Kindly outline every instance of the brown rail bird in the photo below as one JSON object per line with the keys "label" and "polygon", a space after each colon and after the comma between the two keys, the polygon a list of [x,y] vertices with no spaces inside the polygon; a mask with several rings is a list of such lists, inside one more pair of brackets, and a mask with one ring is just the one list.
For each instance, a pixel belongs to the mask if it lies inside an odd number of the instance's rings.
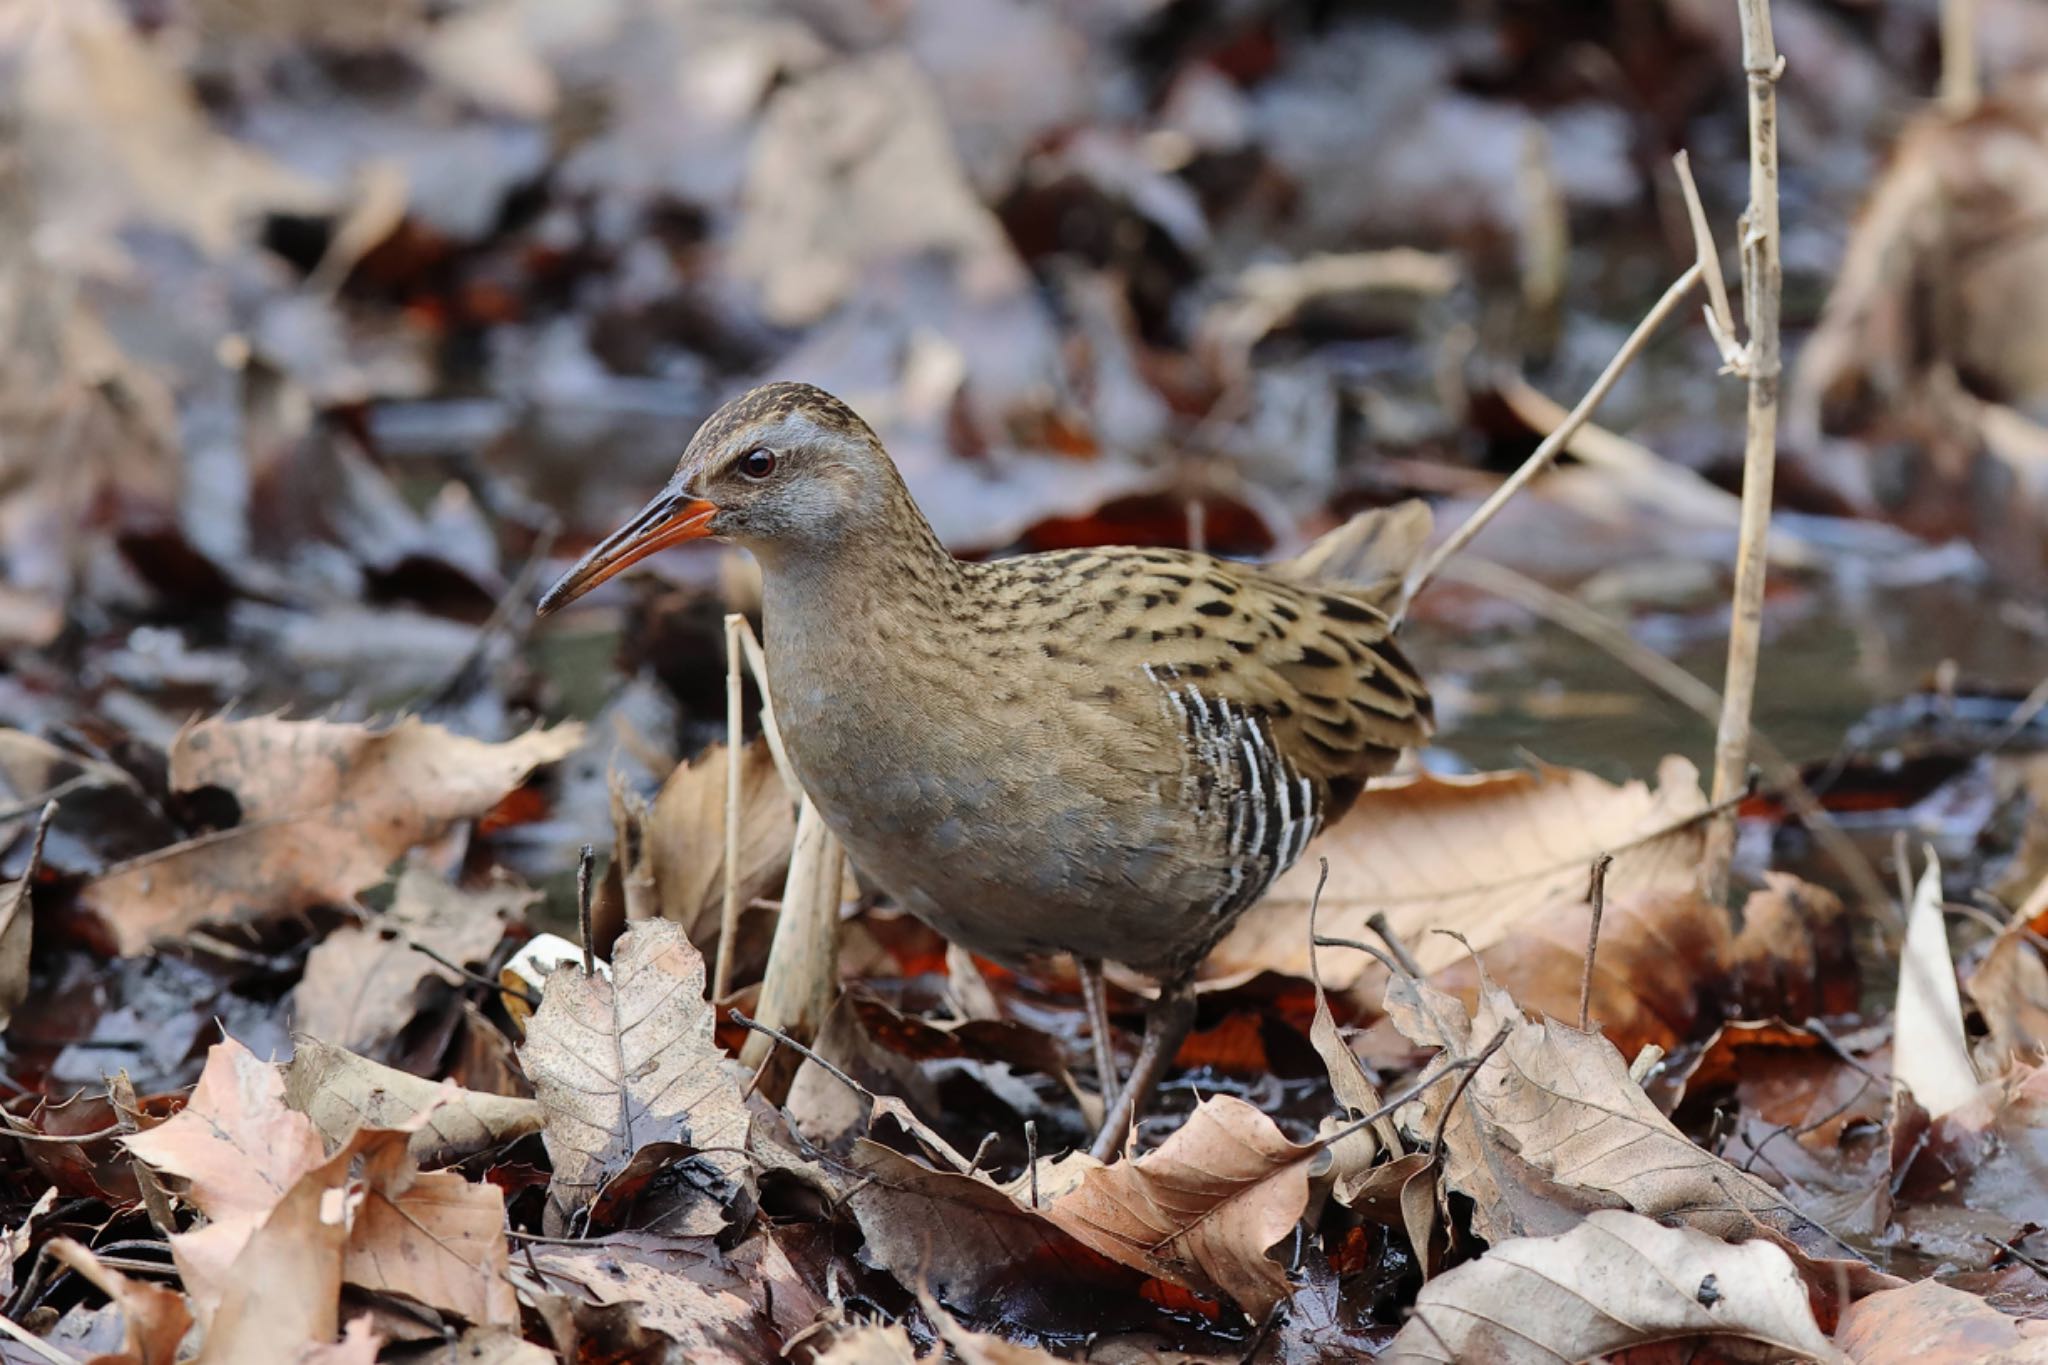
{"label": "brown rail bird", "polygon": [[[1192,975],[1210,949],[1363,787],[1431,734],[1430,696],[1391,638],[1389,619],[1363,592],[1319,580],[1355,552],[1359,526],[1339,528],[1293,561],[1262,567],[1167,549],[1107,548],[1036,554],[984,563],[959,562],[937,540],[874,432],[845,404],[809,385],[777,382],[731,401],[702,425],[662,492],[547,591],[538,609],[552,612],[651,552],[709,536],[749,549],[762,567],[767,683],[790,763],[827,824],[870,880],[955,944],[1007,965],[1068,953],[1081,967],[1107,1112],[1094,1149],[1106,1161],[1120,1148],[1193,1021]],[[1098,971],[1115,962],[1159,984],[1132,1074],[1119,1093]]]}

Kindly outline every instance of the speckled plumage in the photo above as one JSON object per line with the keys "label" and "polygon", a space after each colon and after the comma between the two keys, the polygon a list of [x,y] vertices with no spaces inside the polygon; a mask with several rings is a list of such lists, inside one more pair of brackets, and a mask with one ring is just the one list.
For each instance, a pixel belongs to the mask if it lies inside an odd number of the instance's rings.
{"label": "speckled plumage", "polygon": [[[825,820],[866,875],[953,942],[1006,963],[1057,953],[1116,962],[1175,986],[1357,791],[1431,733],[1429,694],[1366,593],[1308,577],[1347,558],[1344,529],[1288,563],[1258,567],[1175,550],[1103,547],[965,564],[942,549],[872,431],[840,401],[806,385],[776,384],[747,393],[712,416],[691,443],[664,497],[673,505],[715,509],[703,531],[748,547],[762,564],[768,685],[790,760]],[[774,470],[755,479],[740,462],[766,453]]]}

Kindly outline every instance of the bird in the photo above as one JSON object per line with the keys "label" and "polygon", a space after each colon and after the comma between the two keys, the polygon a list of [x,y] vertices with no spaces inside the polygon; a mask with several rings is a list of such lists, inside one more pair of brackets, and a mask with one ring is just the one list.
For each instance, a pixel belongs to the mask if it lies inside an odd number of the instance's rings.
{"label": "bird", "polygon": [[[657,550],[708,537],[748,550],[760,566],[766,682],[787,757],[807,795],[868,881],[954,944],[1006,967],[1031,968],[1067,955],[1079,969],[1105,1111],[1091,1154],[1114,1160],[1194,1022],[1194,973],[1211,949],[1365,786],[1432,735],[1430,692],[1394,641],[1384,590],[1337,581],[1346,568],[1373,557],[1374,524],[1354,518],[1289,561],[1258,565],[1169,548],[1101,546],[964,562],[943,547],[874,430],[842,401],[808,384],[779,381],[729,400],[699,427],[667,483],[640,511],[591,548],[538,601],[546,616]],[[1103,987],[1103,963],[1114,963],[1156,988],[1130,1076],[1118,1078]]]}

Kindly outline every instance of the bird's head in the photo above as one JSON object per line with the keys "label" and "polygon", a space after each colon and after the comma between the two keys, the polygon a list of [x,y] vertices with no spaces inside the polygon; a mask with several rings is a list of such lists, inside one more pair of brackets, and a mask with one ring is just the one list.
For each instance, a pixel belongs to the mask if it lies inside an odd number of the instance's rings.
{"label": "bird's head", "polygon": [[543,616],[573,601],[632,564],[669,546],[709,537],[731,541],[767,559],[792,550],[818,552],[850,537],[887,531],[870,524],[885,512],[901,483],[873,431],[846,405],[820,389],[801,383],[775,383],[756,388],[724,405],[701,425],[664,488],[637,513],[597,545],[542,596],[537,609]]}

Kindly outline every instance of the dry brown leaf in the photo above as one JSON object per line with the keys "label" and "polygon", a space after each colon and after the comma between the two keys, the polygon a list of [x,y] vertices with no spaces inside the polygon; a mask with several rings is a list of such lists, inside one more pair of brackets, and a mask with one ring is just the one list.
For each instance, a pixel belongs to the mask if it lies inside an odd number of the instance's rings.
{"label": "dry brown leaf", "polygon": [[[1429,972],[1461,959],[1466,949],[1436,929],[1456,930],[1480,951],[1500,941],[1516,926],[1586,901],[1591,861],[1602,851],[1615,854],[1607,892],[1618,899],[1663,891],[1682,892],[1693,884],[1702,838],[1697,821],[1672,832],[1673,823],[1706,809],[1694,767],[1680,758],[1665,759],[1655,792],[1637,781],[1616,787],[1587,772],[1553,767],[1450,778],[1421,774],[1368,788],[1342,822],[1326,832],[1217,948],[1204,968],[1205,977],[1239,981],[1263,969],[1308,976],[1307,912],[1318,878],[1316,853],[1329,859],[1329,880],[1321,900],[1319,928],[1327,936],[1364,939],[1371,914],[1383,912]],[[1324,963],[1326,985],[1342,992],[1384,974],[1363,954],[1333,955]]]}
{"label": "dry brown leaf", "polygon": [[493,1327],[474,1327],[463,1333],[451,1354],[464,1365],[558,1365],[558,1357],[548,1350],[524,1340],[516,1331]]}
{"label": "dry brown leaf", "polygon": [[343,1279],[362,1288],[395,1291],[482,1325],[509,1325],[518,1322],[518,1301],[508,1277],[509,1247],[504,1232],[504,1195],[496,1185],[472,1182],[455,1172],[422,1173],[408,1151],[409,1131],[399,1129],[359,1132],[343,1153],[355,1155],[360,1183],[351,1189],[356,1205],[343,1263]]}
{"label": "dry brown leaf", "polygon": [[[350,1154],[345,1151],[303,1175],[267,1213],[171,1236],[174,1257],[205,1336],[195,1365],[270,1365],[293,1358],[303,1347],[329,1343],[337,1336],[343,1253],[349,1227],[342,1189],[347,1183]],[[230,1235],[217,1241],[213,1236],[224,1229]]]}
{"label": "dry brown leaf", "polygon": [[[1588,1206],[1620,1204],[1651,1217],[1675,1219],[1716,1236],[1740,1240],[1768,1227],[1798,1243],[1821,1244],[1825,1236],[1768,1186],[1698,1147],[1675,1128],[1630,1076],[1627,1062],[1606,1038],[1549,1021],[1529,1022],[1505,992],[1483,979],[1479,1012],[1468,1020],[1464,1005],[1444,993],[1401,979],[1388,989],[1387,1012],[1405,1036],[1459,1058],[1471,1056],[1505,1028],[1506,1041],[1473,1076],[1445,1129],[1447,1183],[1475,1200],[1474,1231],[1495,1246],[1511,1238],[1566,1230]],[[1437,1085],[1399,1111],[1403,1127],[1419,1140],[1431,1137],[1455,1087]]]}
{"label": "dry brown leaf", "polygon": [[[865,1238],[867,1256],[906,1284],[922,1284],[942,1301],[958,1304],[980,1303],[999,1288],[1019,1297],[1036,1296],[1044,1307],[1077,1290],[1098,1290],[1124,1273],[1051,1221],[1049,1207],[1041,1212],[982,1178],[932,1169],[866,1138],[855,1143],[851,1162],[864,1179],[845,1199]],[[1028,1277],[1017,1273],[1028,1263]]]}
{"label": "dry brown leaf", "polygon": [[705,964],[678,924],[658,920],[639,922],[617,943],[611,977],[584,976],[577,965],[553,971],[519,1056],[545,1112],[543,1134],[553,1167],[546,1231],[557,1236],[642,1146],[671,1141],[697,1149],[701,1165],[725,1184],[751,1189],[751,1172],[742,1155],[748,1128],[747,1112],[713,1037],[713,1012],[705,996]]}
{"label": "dry brown leaf", "polygon": [[1975,1295],[1927,1279],[1904,1287],[1871,1295],[1845,1309],[1835,1333],[1835,1344],[1859,1365],[2048,1365],[2048,1322],[2011,1317]]}
{"label": "dry brown leaf", "polygon": [[1815,1322],[1805,1287],[1788,1255],[1762,1240],[1734,1246],[1689,1228],[1669,1228],[1626,1211],[1602,1210],[1561,1236],[1517,1239],[1494,1245],[1482,1258],[1450,1270],[1422,1288],[1408,1322],[1381,1359],[1392,1362],[1485,1361],[1500,1365],[1538,1365],[1597,1358],[1638,1345],[1719,1337],[1762,1343],[1779,1359],[1834,1361],[1842,1359]]}
{"label": "dry brown leaf", "polygon": [[1983,1042],[1978,1056],[1992,1074],[2019,1058],[2048,1052],[2048,961],[2019,920],[1995,937],[1966,984],[1966,991],[1988,1028],[1989,1036]]}
{"label": "dry brown leaf", "polygon": [[1290,1291],[1286,1272],[1265,1253],[1293,1230],[1307,1208],[1309,1161],[1322,1147],[1290,1143],[1268,1116],[1241,1100],[1228,1096],[1205,1099],[1165,1144],[1134,1162],[1122,1161],[1088,1171],[1077,1185],[1045,1210],[1054,1223],[1105,1256],[1200,1293],[1227,1296],[1257,1320]]}
{"label": "dry brown leaf", "polygon": [[194,1321],[183,1297],[176,1291],[130,1278],[106,1267],[90,1249],[69,1238],[54,1238],[46,1248],[58,1260],[71,1267],[103,1293],[121,1313],[123,1321],[122,1355],[99,1357],[94,1365],[175,1365],[180,1344]]}
{"label": "dry brown leaf", "polygon": [[341,927],[312,950],[293,998],[294,1029],[337,1047],[375,1055],[403,1030],[418,1013],[417,990],[429,978],[459,984],[458,974],[412,946],[416,942],[448,961],[472,968],[481,967],[502,938],[505,925],[540,897],[538,893],[505,881],[477,891],[459,888],[415,862],[400,875],[390,909],[369,923]]}
{"label": "dry brown leaf", "polygon": [[829,1347],[814,1357],[814,1365],[919,1365],[919,1360],[906,1329],[899,1323],[884,1324],[864,1323],[849,1330],[841,1331],[832,1337]]}
{"label": "dry brown leaf", "polygon": [[781,1345],[764,1300],[771,1297],[776,1287],[748,1278],[701,1242],[628,1234],[615,1234],[591,1246],[536,1246],[531,1254],[550,1293],[574,1292],[585,1303],[628,1311],[636,1327],[668,1336],[678,1349],[673,1359],[712,1362],[777,1359]]}
{"label": "dry brown leaf", "polygon": [[[642,820],[640,847],[650,869],[660,914],[683,925],[694,943],[709,945],[723,904],[727,746],[715,743],[690,763],[671,772]],[[741,907],[778,889],[788,865],[795,824],[793,807],[765,740],[757,737],[741,753],[738,896]]]}
{"label": "dry brown leaf", "polygon": [[1766,887],[1751,894],[1743,906],[1742,929],[1733,946],[1734,1002],[1738,1016],[1750,1019],[1775,1017],[1791,1021],[1855,1013],[1860,1003],[1860,975],[1851,943],[1851,923],[1842,900],[1830,891],[1785,873],[1765,872]]}
{"label": "dry brown leaf", "polygon": [[384,877],[390,864],[409,848],[437,837],[456,821],[485,813],[538,766],[566,756],[580,743],[581,728],[570,723],[496,744],[465,738],[411,717],[384,731],[357,724],[264,718],[240,721],[213,718],[183,730],[170,752],[170,784],[180,792],[220,786],[239,801],[240,824],[120,865],[80,889],[80,904],[99,917],[118,952],[131,955],[202,922],[290,913],[321,903],[344,903]]}
{"label": "dry brown leaf", "polygon": [[445,1082],[434,1082],[377,1063],[312,1038],[295,1038],[295,1056],[285,1071],[283,1097],[288,1105],[306,1115],[329,1145],[339,1147],[361,1128],[411,1128],[408,1149],[421,1167],[441,1166],[541,1129],[543,1112],[538,1100],[465,1090]]}
{"label": "dry brown leaf", "polygon": [[311,1120],[285,1106],[285,1080],[277,1067],[260,1059],[231,1037],[210,1048],[205,1068],[185,1108],[165,1123],[123,1139],[128,1149],[158,1172],[185,1181],[184,1197],[216,1224],[242,1216],[267,1214],[303,1176],[327,1161],[327,1151]]}

